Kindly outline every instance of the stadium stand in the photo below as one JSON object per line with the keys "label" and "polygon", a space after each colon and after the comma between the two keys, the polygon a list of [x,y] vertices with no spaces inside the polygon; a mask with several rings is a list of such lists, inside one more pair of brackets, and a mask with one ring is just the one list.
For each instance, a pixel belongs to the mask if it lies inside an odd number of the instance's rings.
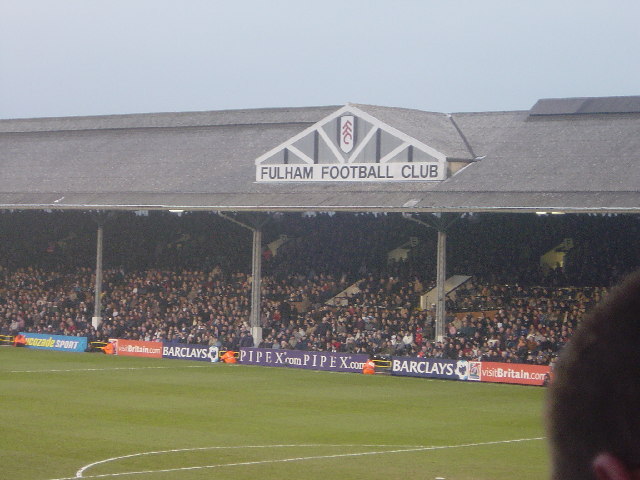
{"label": "stadium stand", "polygon": [[[442,342],[434,342],[434,311],[419,308],[419,296],[434,285],[435,273],[431,248],[436,237],[395,215],[353,214],[277,215],[269,225],[265,241],[287,235],[275,254],[265,252],[261,321],[264,333],[261,347],[511,362],[549,364],[569,338],[584,314],[607,293],[607,289],[619,276],[639,266],[638,252],[631,239],[638,235],[639,223],[634,215],[599,216],[475,215],[463,217],[450,232],[449,271],[473,276],[448,297],[446,335]],[[93,290],[92,272],[94,231],[90,212],[4,212],[0,214],[2,229],[0,277],[0,335],[10,336],[20,331],[85,336],[91,341],[119,338],[214,345],[234,352],[241,346],[254,346],[248,325],[251,277],[247,234],[236,226],[207,213],[138,215],[131,213],[120,214],[106,230],[107,244],[103,293],[103,324],[96,330],[91,325]],[[573,247],[565,253],[562,266],[547,268],[540,263],[541,255],[564,238],[573,238]],[[413,235],[420,239],[403,260],[388,261],[387,253]],[[330,306],[324,302],[354,283],[359,291],[344,305]]]}

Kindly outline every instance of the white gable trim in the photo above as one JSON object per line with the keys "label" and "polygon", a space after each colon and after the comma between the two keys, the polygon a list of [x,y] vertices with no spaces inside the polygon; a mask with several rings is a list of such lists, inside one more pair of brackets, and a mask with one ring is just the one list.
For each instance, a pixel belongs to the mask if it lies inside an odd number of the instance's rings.
{"label": "white gable trim", "polygon": [[301,151],[296,147],[292,145],[286,148],[291,152],[297,156],[303,161],[308,164],[314,164],[314,160]]}
{"label": "white gable trim", "polygon": [[365,136],[358,144],[355,150],[354,150],[349,158],[349,163],[354,163],[358,155],[362,152],[369,142],[379,129],[374,126]]}
{"label": "white gable trim", "polygon": [[318,130],[320,136],[331,151],[338,162],[339,163],[344,163],[344,160],[338,149],[335,145],[331,140],[322,125],[316,129]]}
{"label": "white gable trim", "polygon": [[259,165],[264,161],[271,157],[280,151],[290,147],[299,140],[311,133],[315,131],[337,117],[342,115],[347,110],[348,106],[344,106],[335,112],[324,118],[301,132],[285,142],[279,145],[260,156],[255,160],[255,164]]}
{"label": "white gable trim", "polygon": [[380,163],[386,163],[393,158],[402,151],[410,146],[410,144],[406,142],[404,142],[386,155],[381,158],[379,162]]}
{"label": "white gable trim", "polygon": [[[344,159],[338,151],[336,147],[322,127],[331,121],[347,113],[350,113],[365,120],[373,126],[372,130],[368,133],[349,158],[348,162],[353,163],[364,147],[362,144],[368,142],[378,129],[385,131],[403,141],[404,148],[411,144],[439,161],[446,162],[446,155],[439,151],[394,128],[372,116],[353,105],[348,104],[339,109],[301,132],[285,142],[272,149],[260,156],[255,161],[255,166],[259,165],[279,152],[285,149],[290,150],[298,156],[303,153],[293,146],[296,142],[310,134],[317,131],[334,155],[339,163],[344,163]],[[303,154],[305,157],[299,157],[308,163],[309,157]],[[388,154],[384,158],[388,160]]]}
{"label": "white gable trim", "polygon": [[423,143],[393,127],[392,127],[363,111],[355,107],[351,107],[357,111],[357,115],[377,127],[413,146],[418,148],[438,160],[444,162],[446,161],[446,155],[443,153]]}

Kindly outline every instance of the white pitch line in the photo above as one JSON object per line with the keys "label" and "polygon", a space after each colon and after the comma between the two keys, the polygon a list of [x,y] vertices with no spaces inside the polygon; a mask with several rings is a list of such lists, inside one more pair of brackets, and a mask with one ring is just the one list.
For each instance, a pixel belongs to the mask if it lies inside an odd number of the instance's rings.
{"label": "white pitch line", "polygon": [[[228,449],[226,450],[237,449],[253,449],[276,448],[331,447],[377,447],[381,448],[393,446],[391,445],[338,445],[316,444],[292,444],[290,445],[265,445],[243,446],[223,446],[201,447],[178,449],[174,449],[158,451],[145,452],[110,458],[92,463],[81,468],[76,474],[76,478],[81,478],[86,470],[98,465],[129,458],[151,455],[156,455],[170,453],[175,453],[192,451],[215,450]],[[422,448],[420,447],[395,445],[392,447],[413,448]]]}
{"label": "white pitch line", "polygon": [[207,365],[189,365],[185,366],[158,366],[136,367],[123,367],[101,368],[66,369],[35,370],[17,370],[9,371],[6,373],[56,373],[79,372],[104,371],[131,370],[161,369],[197,368],[203,368]]}
{"label": "white pitch line", "polygon": [[436,446],[422,446],[390,450],[315,456],[297,457],[282,459],[252,461],[233,463],[153,470],[124,472],[84,476],[86,470],[97,465],[128,458],[145,455],[213,449],[263,448],[290,447],[383,447],[387,445],[275,445],[253,446],[219,447],[205,447],[141,453],[107,459],[87,465],[79,470],[74,477],[57,478],[52,480],[69,480],[118,477],[122,476],[161,473],[219,468],[226,467],[259,465],[326,459],[387,454],[426,451],[504,444],[540,440],[545,437],[528,438],[454,445]]}

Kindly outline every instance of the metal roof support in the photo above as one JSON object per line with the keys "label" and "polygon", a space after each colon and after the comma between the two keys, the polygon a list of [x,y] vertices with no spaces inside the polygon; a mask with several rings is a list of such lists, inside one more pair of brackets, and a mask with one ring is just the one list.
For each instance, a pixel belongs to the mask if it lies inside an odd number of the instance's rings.
{"label": "metal roof support", "polygon": [[97,225],[96,258],[95,283],[94,290],[94,311],[92,319],[92,326],[96,329],[102,324],[102,307],[101,303],[102,293],[103,267],[103,236],[104,226],[108,219],[112,218],[115,212],[110,212],[98,211],[92,216]]}
{"label": "metal roof support", "polygon": [[103,239],[104,221],[99,221],[98,224],[97,234],[96,253],[95,287],[94,290],[94,311],[92,319],[92,326],[96,329],[102,324],[102,310],[101,306],[102,286],[103,268],[102,270],[103,247]]}
{"label": "metal roof support", "polygon": [[447,238],[445,230],[438,229],[437,246],[437,260],[436,277],[437,291],[436,314],[436,320],[435,337],[438,342],[442,342],[444,338],[444,329],[446,318],[445,288],[446,274],[446,242]]}
{"label": "metal roof support", "polygon": [[461,217],[461,215],[451,215],[444,213],[435,213],[428,217],[428,222],[414,217],[410,214],[402,214],[405,219],[418,223],[428,228],[436,229],[438,233],[437,242],[436,292],[437,290],[435,337],[436,341],[441,342],[444,340],[444,331],[446,316],[445,293],[446,269],[446,253],[447,229]]}
{"label": "metal roof support", "polygon": [[262,239],[262,232],[261,228],[253,228],[252,263],[252,279],[251,304],[250,325],[251,331],[254,341],[254,346],[257,348],[262,340],[262,328],[260,319],[261,315],[261,287]]}
{"label": "metal roof support", "polygon": [[256,348],[262,340],[262,330],[260,318],[261,316],[261,275],[262,253],[262,227],[270,220],[268,216],[262,218],[256,217],[250,219],[251,225],[240,221],[222,212],[217,212],[218,215],[251,231],[253,235],[252,242],[252,281],[251,300],[250,325],[251,332]]}

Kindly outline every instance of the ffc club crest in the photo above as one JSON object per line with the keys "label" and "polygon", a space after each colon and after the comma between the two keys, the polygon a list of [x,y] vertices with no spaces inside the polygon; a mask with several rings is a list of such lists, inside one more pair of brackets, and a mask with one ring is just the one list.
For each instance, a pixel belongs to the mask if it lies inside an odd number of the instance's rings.
{"label": "ffc club crest", "polygon": [[353,115],[346,115],[341,117],[340,116],[339,129],[339,145],[342,152],[347,153],[351,152],[353,148],[355,141],[355,119]]}

